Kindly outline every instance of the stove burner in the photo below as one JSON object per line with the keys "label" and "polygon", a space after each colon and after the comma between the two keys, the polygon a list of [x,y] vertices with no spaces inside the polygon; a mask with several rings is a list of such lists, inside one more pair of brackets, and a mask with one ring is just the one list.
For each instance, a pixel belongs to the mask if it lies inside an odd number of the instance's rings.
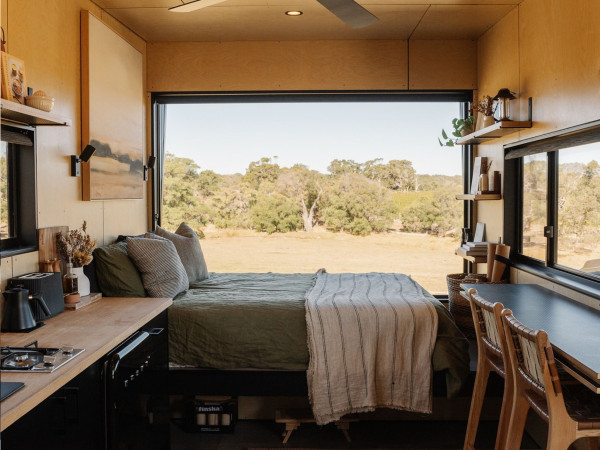
{"label": "stove burner", "polygon": [[84,349],[75,349],[70,345],[66,345],[62,348],[54,348],[22,347],[1,347],[1,356],[0,371],[35,372],[52,372],[60,367],[84,351]]}
{"label": "stove burner", "polygon": [[43,353],[36,351],[20,352],[16,351],[3,358],[1,366],[2,368],[17,369],[29,369],[43,361]]}

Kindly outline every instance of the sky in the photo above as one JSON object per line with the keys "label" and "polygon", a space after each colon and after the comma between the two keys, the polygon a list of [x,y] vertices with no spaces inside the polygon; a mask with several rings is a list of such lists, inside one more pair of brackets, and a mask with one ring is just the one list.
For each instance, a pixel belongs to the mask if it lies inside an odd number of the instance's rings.
{"label": "sky", "polygon": [[332,159],[349,159],[361,162],[381,157],[385,163],[393,159],[406,159],[412,161],[417,174],[461,175],[461,147],[440,147],[438,141],[442,127],[448,132],[452,131],[451,119],[459,116],[459,103],[357,102],[338,102],[334,103],[243,103],[176,105],[167,105],[166,139],[165,144],[166,152],[194,160],[202,170],[212,170],[220,174],[244,173],[250,162],[258,160],[262,157],[271,157],[283,168],[299,163],[325,174]]}

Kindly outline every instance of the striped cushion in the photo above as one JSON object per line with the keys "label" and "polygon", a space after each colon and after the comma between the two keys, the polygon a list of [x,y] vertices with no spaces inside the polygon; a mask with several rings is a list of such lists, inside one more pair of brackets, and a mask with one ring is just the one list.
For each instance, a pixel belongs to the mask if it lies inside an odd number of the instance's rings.
{"label": "striped cushion", "polygon": [[188,289],[189,284],[187,275],[173,243],[165,239],[127,238],[128,254],[135,264],[142,276],[143,285],[150,297],[160,297],[171,298],[175,296],[179,293]]}
{"label": "striped cushion", "polygon": [[182,222],[174,234],[158,226],[155,232],[158,236],[166,238],[173,242],[185,269],[190,283],[201,281],[209,277],[207,267],[200,244],[199,238],[193,229],[184,222]]}

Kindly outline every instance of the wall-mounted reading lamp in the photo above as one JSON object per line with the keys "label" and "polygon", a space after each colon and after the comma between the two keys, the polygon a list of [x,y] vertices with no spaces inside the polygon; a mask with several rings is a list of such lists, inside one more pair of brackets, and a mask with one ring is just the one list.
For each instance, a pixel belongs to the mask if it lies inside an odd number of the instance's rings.
{"label": "wall-mounted reading lamp", "polygon": [[80,162],[82,161],[87,163],[90,159],[96,150],[96,148],[88,144],[84,149],[79,156],[75,155],[71,155],[71,176],[79,177],[81,173],[81,167]]}
{"label": "wall-mounted reading lamp", "polygon": [[143,171],[143,180],[147,182],[149,175],[149,169],[154,169],[154,168],[156,161],[156,157],[152,155],[150,155],[148,159],[147,165],[144,166]]}

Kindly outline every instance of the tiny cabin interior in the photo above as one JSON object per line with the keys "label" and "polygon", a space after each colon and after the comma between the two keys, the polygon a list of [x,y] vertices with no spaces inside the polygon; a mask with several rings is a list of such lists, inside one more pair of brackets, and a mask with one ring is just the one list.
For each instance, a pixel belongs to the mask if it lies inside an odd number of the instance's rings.
{"label": "tiny cabin interior", "polygon": [[[237,448],[293,446],[324,447],[458,448],[491,447],[563,448],[599,444],[600,390],[600,275],[597,239],[600,204],[600,50],[600,3],[587,0],[221,0],[0,0],[2,35],[2,221],[0,283],[2,290],[2,367],[1,440],[7,448],[30,448],[39,439],[28,428],[41,423],[39,444],[59,448]],[[460,192],[450,194],[460,225],[454,228],[455,280],[439,272],[442,289],[378,266],[309,274],[272,267],[259,279],[243,270],[213,270],[212,254],[234,256],[238,248],[214,247],[190,214],[167,225],[167,189],[187,182],[183,172],[171,172],[165,131],[177,105],[196,104],[346,103],[429,102],[455,103],[459,125],[473,115],[473,127],[445,138],[461,171]],[[589,414],[574,421],[544,400],[556,368],[577,388]],[[330,227],[324,211],[313,220],[311,205],[332,200],[317,181],[314,193],[296,197],[299,230],[315,226]],[[547,331],[549,342],[516,332],[510,341],[508,319],[495,319],[484,303],[502,302],[527,329]],[[85,223],[78,240],[95,241],[94,263],[56,240]],[[60,351],[32,357],[27,349],[10,362],[7,347],[30,347],[60,347]],[[72,255],[79,287],[68,285],[66,260],[53,266],[53,258]],[[250,424],[268,422],[278,435],[256,441]],[[336,423],[332,441],[298,437],[326,432],[313,424]],[[528,348],[540,378],[519,365]],[[484,97],[493,97],[494,118],[484,124]],[[524,425],[519,418],[534,403],[532,391],[542,400]],[[280,167],[267,157],[249,168]],[[453,430],[446,443],[435,434],[446,426]],[[341,234],[362,234],[349,225],[336,228]],[[265,123],[255,134],[269,133],[278,123]],[[403,258],[408,267],[427,266],[426,262]],[[536,387],[523,387],[519,373],[526,374]],[[438,143],[436,135],[420,135],[417,140]],[[386,233],[364,218],[370,233]],[[474,308],[473,297],[484,299],[483,310]],[[435,128],[451,130],[451,122],[435,123]],[[486,394],[485,371],[494,371]],[[428,263],[448,257],[438,251]],[[493,164],[485,183],[478,178]],[[473,236],[482,223],[486,236]],[[192,195],[204,196],[198,183]],[[380,157],[365,153],[363,161]],[[333,252],[332,261],[346,258]]]}

